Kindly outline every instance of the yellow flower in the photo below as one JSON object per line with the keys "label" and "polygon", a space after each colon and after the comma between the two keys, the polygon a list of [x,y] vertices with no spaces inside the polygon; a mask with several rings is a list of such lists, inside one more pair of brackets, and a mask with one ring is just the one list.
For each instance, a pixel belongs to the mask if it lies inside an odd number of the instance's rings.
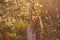
{"label": "yellow flower", "polygon": [[2,17],[0,17],[0,22],[2,19]]}
{"label": "yellow flower", "polygon": [[8,2],[13,0],[4,0],[4,2]]}

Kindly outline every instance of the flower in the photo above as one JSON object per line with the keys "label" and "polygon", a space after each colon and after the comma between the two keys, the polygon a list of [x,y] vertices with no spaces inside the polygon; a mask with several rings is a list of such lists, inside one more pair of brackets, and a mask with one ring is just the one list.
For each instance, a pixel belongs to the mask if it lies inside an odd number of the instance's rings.
{"label": "flower", "polygon": [[3,34],[7,36],[8,34],[8,32],[6,32]]}

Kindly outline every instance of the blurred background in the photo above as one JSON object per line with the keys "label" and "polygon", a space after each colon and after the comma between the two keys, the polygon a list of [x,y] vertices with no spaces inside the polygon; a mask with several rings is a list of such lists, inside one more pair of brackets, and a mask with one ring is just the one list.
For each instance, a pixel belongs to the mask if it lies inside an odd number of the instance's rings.
{"label": "blurred background", "polygon": [[28,40],[28,39],[27,35],[28,37],[27,33],[28,35],[27,31],[29,31],[26,29],[30,28],[30,31],[31,29],[33,33],[32,33],[33,35],[35,31],[36,38],[35,36],[36,40],[60,40],[60,0],[0,0],[0,40]]}

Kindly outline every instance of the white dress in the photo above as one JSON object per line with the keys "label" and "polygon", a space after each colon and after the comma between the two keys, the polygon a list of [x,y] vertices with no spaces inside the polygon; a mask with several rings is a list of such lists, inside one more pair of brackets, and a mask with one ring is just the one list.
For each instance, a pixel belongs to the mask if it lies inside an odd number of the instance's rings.
{"label": "white dress", "polygon": [[33,35],[32,30],[31,31],[29,27],[27,30],[27,40],[36,40],[35,32]]}

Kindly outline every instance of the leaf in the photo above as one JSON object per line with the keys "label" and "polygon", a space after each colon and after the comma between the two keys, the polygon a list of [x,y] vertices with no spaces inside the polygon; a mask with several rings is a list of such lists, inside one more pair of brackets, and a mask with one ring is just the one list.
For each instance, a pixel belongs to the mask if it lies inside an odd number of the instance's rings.
{"label": "leaf", "polygon": [[16,33],[9,33],[10,37],[16,37]]}

